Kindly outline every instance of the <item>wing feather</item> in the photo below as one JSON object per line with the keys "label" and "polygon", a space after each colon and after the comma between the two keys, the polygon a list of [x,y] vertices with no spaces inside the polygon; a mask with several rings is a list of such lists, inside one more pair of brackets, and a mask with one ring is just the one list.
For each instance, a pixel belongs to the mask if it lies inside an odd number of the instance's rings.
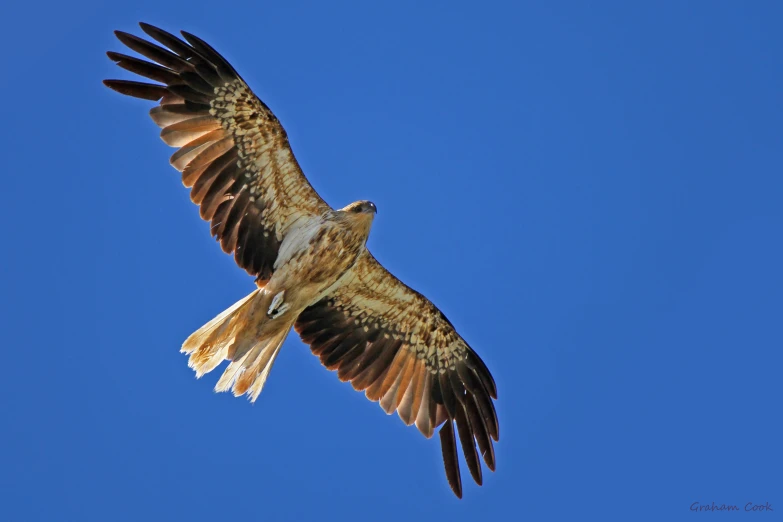
{"label": "wing feather", "polygon": [[396,410],[405,425],[415,424],[424,437],[431,438],[437,427],[443,425],[439,431],[447,477],[454,493],[461,497],[462,487],[456,450],[455,426],[471,476],[480,485],[482,481],[479,452],[488,468],[495,471],[493,440],[498,441],[497,417],[493,402],[497,395],[496,386],[487,367],[458,334],[448,320],[431,302],[396,279],[365,251],[350,270],[319,301],[302,312],[295,325],[296,330],[328,369],[336,370],[341,381],[350,381],[355,389],[364,390],[368,399],[378,402],[388,415]]}
{"label": "wing feather", "polygon": [[439,433],[440,434],[442,453],[446,471],[447,478],[452,489],[458,498],[462,498],[462,487],[455,439],[454,428],[452,422],[446,422],[441,429]]}
{"label": "wing feather", "polygon": [[179,149],[171,156],[171,164],[182,173],[183,184],[191,190],[191,200],[200,206],[200,216],[210,222],[210,231],[226,253],[233,253],[238,265],[262,281],[271,276],[282,240],[300,218],[321,215],[330,208],[318,195],[304,176],[292,152],[284,129],[269,108],[254,94],[227,60],[200,38],[183,31],[183,40],[161,29],[142,23],[141,29],[157,43],[120,31],[114,32],[121,42],[148,60],[113,52],[106,53],[120,67],[159,84],[125,80],[105,80],[107,86],[125,95],[160,102],[150,112],[150,116],[161,129],[161,137],[166,144]]}

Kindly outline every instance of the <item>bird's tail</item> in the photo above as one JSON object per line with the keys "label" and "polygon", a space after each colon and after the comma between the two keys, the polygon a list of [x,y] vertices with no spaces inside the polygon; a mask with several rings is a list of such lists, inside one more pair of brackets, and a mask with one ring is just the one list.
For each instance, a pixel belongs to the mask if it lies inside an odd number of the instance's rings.
{"label": "bird's tail", "polygon": [[226,369],[215,387],[215,391],[222,392],[233,388],[235,397],[247,393],[251,401],[255,401],[262,389],[276,357],[293,323],[282,318],[270,321],[266,316],[266,311],[272,298],[261,289],[255,291],[229,308],[191,335],[183,344],[181,351],[190,354],[188,365],[196,371],[197,378],[213,370],[226,358],[232,361]]}

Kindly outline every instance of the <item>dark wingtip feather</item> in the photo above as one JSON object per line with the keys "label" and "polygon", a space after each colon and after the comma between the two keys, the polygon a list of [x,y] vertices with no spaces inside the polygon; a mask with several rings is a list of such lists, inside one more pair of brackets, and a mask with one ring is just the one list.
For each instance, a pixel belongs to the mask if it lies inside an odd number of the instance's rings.
{"label": "dark wingtip feather", "polygon": [[113,31],[118,40],[119,40],[124,44],[130,47],[135,44],[136,41],[140,40],[139,38],[132,34],[124,31],[118,30]]}
{"label": "dark wingtip feather", "polygon": [[471,352],[467,364],[472,365],[485,387],[486,387],[489,394],[493,399],[497,399],[497,389],[496,384],[488,368],[480,357],[475,352]]}
{"label": "dark wingtip feather", "polygon": [[120,67],[131,72],[138,74],[143,77],[166,84],[171,84],[177,82],[178,78],[177,74],[173,71],[153,63],[120,53],[108,51],[107,56]]}
{"label": "dark wingtip feather", "polygon": [[153,101],[157,101],[164,97],[168,92],[167,88],[160,85],[124,80],[103,80],[104,85],[122,94],[134,97]]}
{"label": "dark wingtip feather", "polygon": [[[474,430],[467,415],[464,405],[460,402],[457,406],[455,422],[456,421],[458,433],[464,456],[470,472],[475,482],[480,486],[483,482],[482,473],[478,453],[476,449],[474,437]],[[481,429],[479,426],[475,429]]]}
{"label": "dark wingtip feather", "polygon": [[190,85],[173,85],[169,87],[170,91],[186,100],[209,108],[212,97],[211,95],[198,91],[189,86]]}
{"label": "dark wingtip feather", "polygon": [[232,76],[236,78],[240,77],[239,75],[232,65],[219,53],[210,45],[198,37],[186,31],[180,31],[180,32],[188,43],[202,55],[207,58],[224,74],[228,76]]}
{"label": "dark wingtip feather", "polygon": [[164,30],[146,23],[140,21],[139,25],[144,33],[163,45],[183,58],[188,59],[192,58],[197,54],[195,50],[180,39],[174,35]]}
{"label": "dark wingtip feather", "polygon": [[455,437],[453,424],[449,419],[442,427],[439,431],[441,442],[442,454],[446,473],[449,484],[453,492],[458,498],[462,499],[462,485],[460,475]]}
{"label": "dark wingtip feather", "polygon": [[116,37],[125,45],[132,50],[157,63],[178,72],[193,70],[194,66],[185,59],[165,48],[126,32],[120,31],[114,31]]}
{"label": "dark wingtip feather", "polygon": [[489,469],[495,472],[495,459],[494,450],[487,426],[485,422],[482,418],[475,398],[472,394],[468,394],[464,404],[470,426],[476,441],[479,447],[480,453]]}
{"label": "dark wingtip feather", "polygon": [[449,418],[452,419],[456,417],[457,402],[457,398],[453,390],[450,380],[451,371],[445,371],[447,372],[440,373],[438,378],[440,386],[439,386],[443,405],[444,405],[448,413]]}

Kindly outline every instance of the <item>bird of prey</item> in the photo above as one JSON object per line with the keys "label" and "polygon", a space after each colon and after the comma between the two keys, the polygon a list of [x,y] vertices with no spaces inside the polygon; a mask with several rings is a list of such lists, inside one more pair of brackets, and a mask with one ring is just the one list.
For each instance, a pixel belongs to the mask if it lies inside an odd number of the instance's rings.
{"label": "bird of prey", "polygon": [[280,122],[227,61],[202,39],[183,31],[183,39],[143,22],[140,28],[158,44],[118,30],[117,39],[147,60],[114,52],[106,53],[117,65],[156,83],[105,79],[105,85],[124,95],[159,102],[149,112],[165,144],[178,149],[171,157],[171,165],[182,173],[182,181],[221,248],[255,279],[255,290],[191,335],[181,346],[198,378],[216,368],[224,359],[230,362],[214,389],[257,398],[292,326],[324,365],[391,414],[395,411],[406,425],[414,424],[429,439],[438,426],[447,478],[453,492],[461,499],[462,491],[454,424],[471,476],[482,485],[481,457],[490,471],[496,469],[493,442],[499,438],[498,422],[493,400],[497,398],[496,384],[484,363],[460,336],[443,313],[426,298],[405,285],[377,262],[365,245],[377,208],[371,201],[358,201],[336,210],[319,197],[299,167]]}

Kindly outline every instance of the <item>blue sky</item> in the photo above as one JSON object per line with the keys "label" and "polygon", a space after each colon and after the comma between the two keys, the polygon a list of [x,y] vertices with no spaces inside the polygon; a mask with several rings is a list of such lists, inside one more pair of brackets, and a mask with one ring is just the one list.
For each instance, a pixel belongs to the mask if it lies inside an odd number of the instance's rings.
{"label": "blue sky", "polygon": [[[691,504],[767,502],[783,511],[781,394],[783,263],[783,95],[783,4],[776,2],[712,2],[302,3],[139,2],[116,4],[23,4],[3,8],[4,196],[3,270],[0,277],[6,370],[0,384],[0,519],[11,521],[264,520],[526,520],[677,520],[692,517]],[[439,444],[406,427],[324,369],[295,335],[289,337],[257,404],[212,392],[217,374],[197,381],[178,350],[186,336],[250,291],[253,283],[209,237],[146,113],[152,104],[122,97],[100,85],[103,78],[126,77],[103,54],[122,50],[111,30],[138,32],[137,21],[198,34],[224,54],[284,123],[295,153],[315,188],[333,207],[368,198],[380,208],[368,246],[391,271],[436,302],[485,361],[498,382],[501,439],[496,448],[498,468],[480,489],[470,482],[463,462],[464,501],[452,497],[442,469]]]}

